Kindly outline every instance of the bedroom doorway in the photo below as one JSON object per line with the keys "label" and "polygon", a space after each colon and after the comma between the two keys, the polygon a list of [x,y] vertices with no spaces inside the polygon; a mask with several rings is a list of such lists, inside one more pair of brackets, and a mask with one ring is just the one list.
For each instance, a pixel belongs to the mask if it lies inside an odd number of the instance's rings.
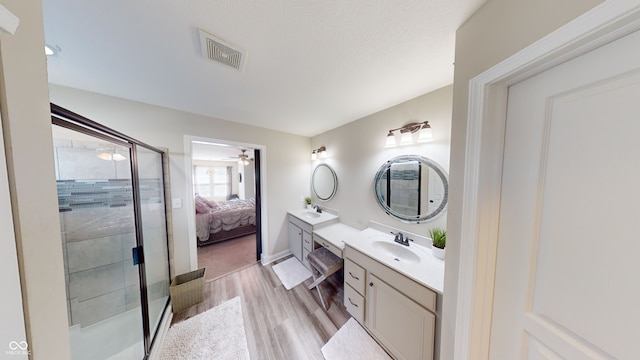
{"label": "bedroom doorway", "polygon": [[192,180],[196,222],[197,262],[199,268],[207,267],[207,280],[213,280],[254,264],[260,260],[261,249],[260,228],[260,202],[259,189],[260,150],[247,145],[204,141],[192,141],[191,146]]}

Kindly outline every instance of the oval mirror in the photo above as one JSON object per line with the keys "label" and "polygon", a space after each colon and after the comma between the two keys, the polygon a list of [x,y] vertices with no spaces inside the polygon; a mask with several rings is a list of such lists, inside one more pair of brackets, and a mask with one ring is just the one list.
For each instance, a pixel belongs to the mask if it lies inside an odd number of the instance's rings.
{"label": "oval mirror", "polygon": [[337,177],[335,171],[329,165],[323,164],[319,164],[314,170],[312,177],[312,188],[314,193],[318,199],[323,201],[327,201],[333,198],[337,190]]}
{"label": "oval mirror", "polygon": [[374,181],[374,191],[377,202],[387,214],[407,223],[417,223],[429,221],[442,214],[446,208],[448,197],[448,183],[446,171],[438,164],[432,160],[419,155],[404,155],[392,159],[384,163],[375,174]]}

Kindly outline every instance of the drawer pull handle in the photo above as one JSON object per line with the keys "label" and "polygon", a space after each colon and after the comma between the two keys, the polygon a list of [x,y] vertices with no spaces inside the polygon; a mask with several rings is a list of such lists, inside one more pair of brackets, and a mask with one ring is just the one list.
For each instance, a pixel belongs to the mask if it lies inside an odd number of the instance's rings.
{"label": "drawer pull handle", "polygon": [[323,246],[327,247],[328,249],[330,247],[327,243],[323,242],[323,244],[322,242]]}
{"label": "drawer pull handle", "polygon": [[352,305],[356,307],[358,307],[358,305],[353,302],[352,301],[348,296],[348,300],[351,304]]}
{"label": "drawer pull handle", "polygon": [[358,277],[353,275],[350,271],[349,274],[349,275],[356,280],[360,280],[359,279]]}

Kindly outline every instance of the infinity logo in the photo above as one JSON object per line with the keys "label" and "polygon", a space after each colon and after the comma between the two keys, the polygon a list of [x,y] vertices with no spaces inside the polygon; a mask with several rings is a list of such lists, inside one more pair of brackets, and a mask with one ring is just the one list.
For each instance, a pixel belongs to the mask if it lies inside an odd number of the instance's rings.
{"label": "infinity logo", "polygon": [[10,341],[9,346],[10,350],[19,350],[17,349],[23,350],[27,350],[28,346],[27,342],[25,341],[18,342],[14,341]]}

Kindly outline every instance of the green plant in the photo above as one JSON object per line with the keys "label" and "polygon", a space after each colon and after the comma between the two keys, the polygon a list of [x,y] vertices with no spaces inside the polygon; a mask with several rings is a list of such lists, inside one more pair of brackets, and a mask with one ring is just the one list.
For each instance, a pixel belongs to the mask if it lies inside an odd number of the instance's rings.
{"label": "green plant", "polygon": [[435,228],[429,229],[428,233],[430,238],[432,239],[433,246],[442,249],[444,249],[446,245],[446,230],[439,228]]}
{"label": "green plant", "polygon": [[305,201],[307,205],[311,205],[312,203],[312,199],[309,197],[305,197]]}

